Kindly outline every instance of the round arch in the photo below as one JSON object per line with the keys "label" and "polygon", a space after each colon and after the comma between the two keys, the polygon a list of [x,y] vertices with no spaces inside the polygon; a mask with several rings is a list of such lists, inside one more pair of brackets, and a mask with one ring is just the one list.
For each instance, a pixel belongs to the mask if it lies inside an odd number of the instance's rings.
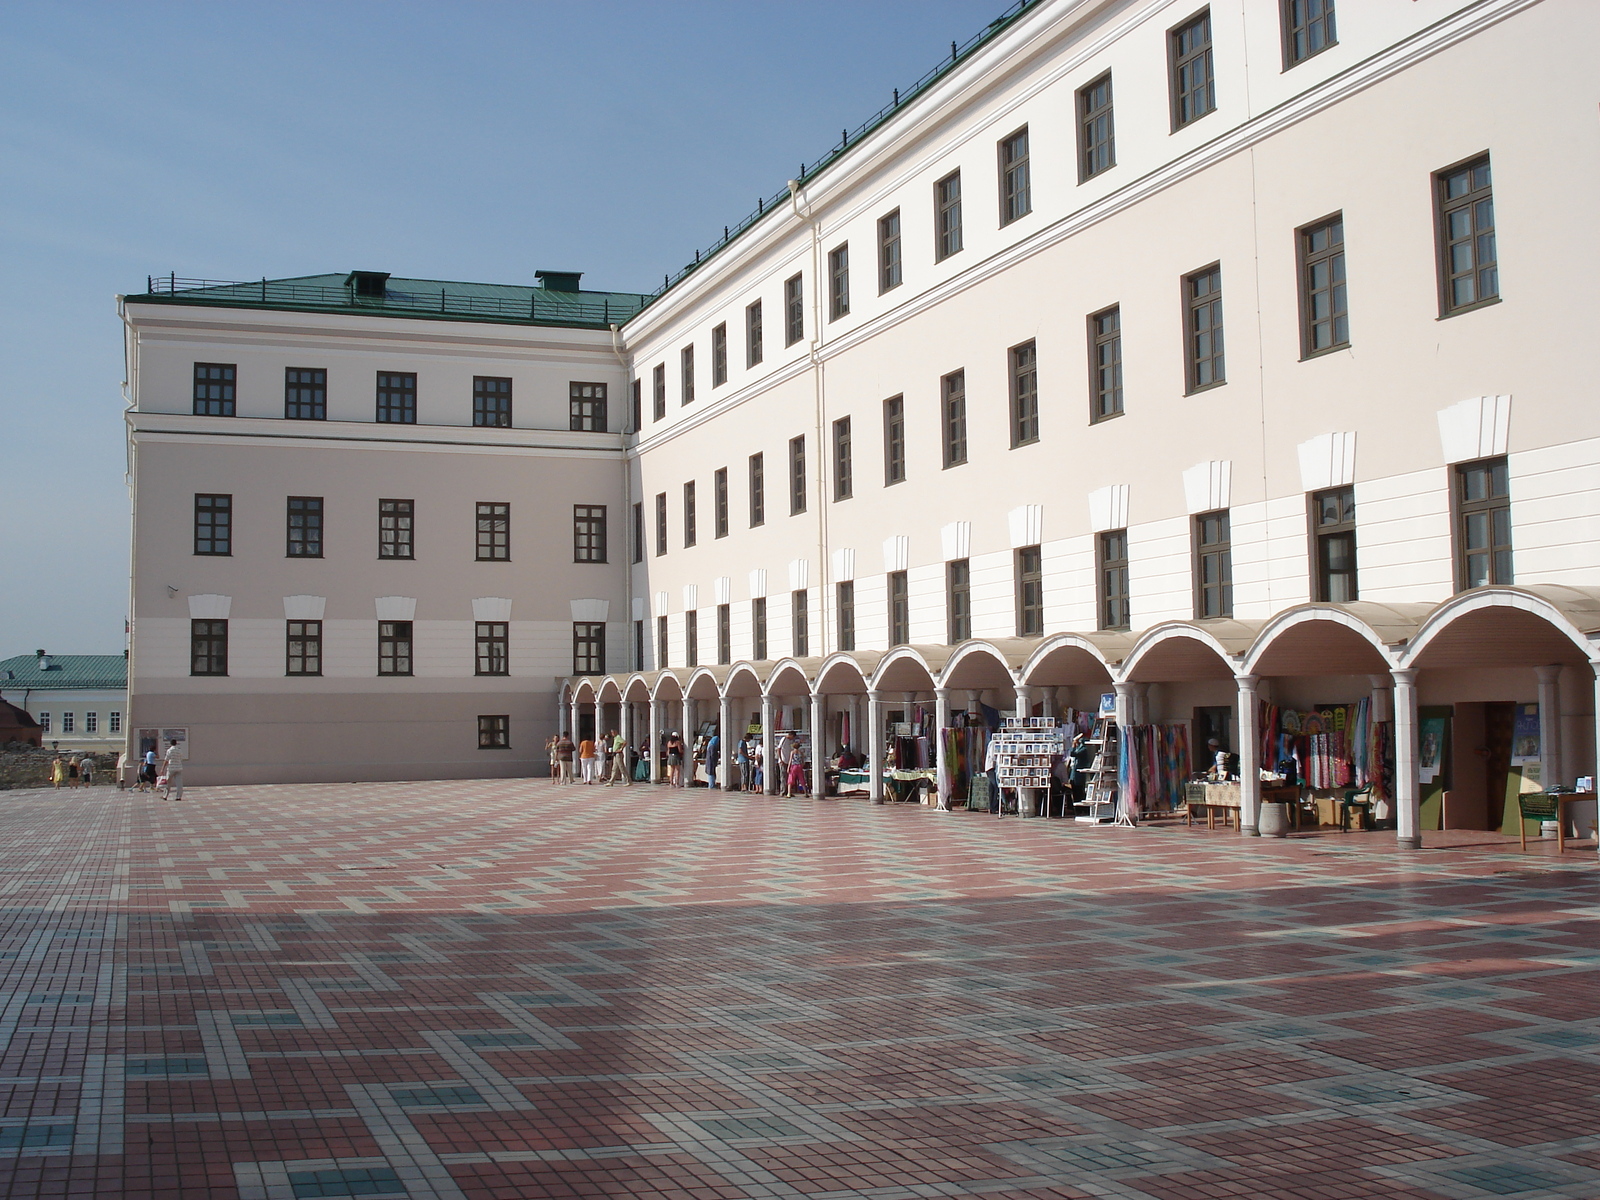
{"label": "round arch", "polygon": [[1267,676],[1320,676],[1386,673],[1397,665],[1399,646],[1413,635],[1428,609],[1425,605],[1346,604],[1342,605],[1311,604],[1281,612],[1265,624],[1246,653],[1241,669],[1243,674]]}
{"label": "round arch", "polygon": [[775,662],[762,688],[762,693],[767,696],[798,695],[810,696],[811,692],[811,680],[807,675],[804,667],[797,659],[785,658]]}
{"label": "round arch", "polygon": [[1241,622],[1210,622],[1203,626],[1190,621],[1174,621],[1155,626],[1140,636],[1121,666],[1120,679],[1126,682],[1184,682],[1233,677],[1237,659],[1248,647],[1257,631]]}
{"label": "round arch", "polygon": [[1017,673],[1024,684],[1030,686],[1068,686],[1082,684],[1105,686],[1113,682],[1115,665],[1121,662],[1132,645],[1132,638],[1118,634],[1102,634],[1095,636],[1075,634],[1057,634],[1045,638],[1023,664]]}
{"label": "round arch", "polygon": [[1409,668],[1522,666],[1592,661],[1600,647],[1595,636],[1600,633],[1600,590],[1550,585],[1519,588],[1479,588],[1458,594],[1434,608],[1405,649],[1400,665]]}
{"label": "round arch", "polygon": [[867,691],[871,666],[863,666],[859,652],[841,651],[827,657],[819,666],[813,687],[814,693],[827,695],[850,694],[861,694]]}
{"label": "round arch", "polygon": [[887,652],[874,668],[869,678],[868,690],[896,693],[932,691],[936,687],[937,665],[930,660],[925,648],[901,644]]}
{"label": "round arch", "polygon": [[999,689],[1010,691],[1016,687],[1017,676],[1003,652],[991,643],[981,640],[969,640],[956,647],[947,660],[938,678],[938,686],[942,688],[958,688],[972,690]]}

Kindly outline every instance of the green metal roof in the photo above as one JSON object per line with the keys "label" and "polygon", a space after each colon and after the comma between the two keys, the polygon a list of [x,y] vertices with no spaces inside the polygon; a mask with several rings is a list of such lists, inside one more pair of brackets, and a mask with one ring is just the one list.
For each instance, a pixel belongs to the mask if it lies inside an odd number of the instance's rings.
{"label": "green metal roof", "polygon": [[80,689],[125,690],[127,686],[127,659],[121,655],[49,655],[50,669],[40,671],[37,655],[20,655],[0,661],[0,688],[10,691],[21,689],[46,690]]}
{"label": "green metal roof", "polygon": [[[147,293],[125,297],[131,302],[337,313],[362,315],[604,329],[625,322],[641,309],[650,297],[633,293],[559,290],[547,287],[413,279],[366,272],[350,272],[248,282],[183,279],[173,275],[147,278]],[[376,279],[381,294],[358,294],[357,275]]]}

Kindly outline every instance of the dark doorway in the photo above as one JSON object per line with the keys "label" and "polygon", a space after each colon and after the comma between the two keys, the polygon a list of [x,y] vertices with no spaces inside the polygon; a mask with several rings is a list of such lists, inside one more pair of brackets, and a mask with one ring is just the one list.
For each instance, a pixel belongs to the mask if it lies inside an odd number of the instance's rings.
{"label": "dark doorway", "polygon": [[1208,750],[1208,741],[1213,738],[1218,741],[1220,748],[1231,753],[1236,753],[1238,748],[1233,745],[1231,734],[1234,711],[1231,706],[1208,706],[1194,708],[1194,731],[1191,744],[1193,748],[1195,771],[1210,770],[1214,761],[1214,752]]}
{"label": "dark doorway", "polygon": [[595,724],[592,706],[588,706],[587,710],[581,711],[578,716],[578,729],[575,735],[576,741],[591,740],[595,737]]}
{"label": "dark doorway", "polygon": [[1516,706],[1514,702],[1490,702],[1484,704],[1485,783],[1487,803],[1487,829],[1499,830],[1503,822],[1508,778],[1510,773],[1513,732]]}

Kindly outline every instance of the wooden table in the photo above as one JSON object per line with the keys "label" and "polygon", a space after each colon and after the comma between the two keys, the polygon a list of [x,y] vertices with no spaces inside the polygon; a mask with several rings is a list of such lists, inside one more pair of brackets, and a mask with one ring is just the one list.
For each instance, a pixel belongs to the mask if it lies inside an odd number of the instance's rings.
{"label": "wooden table", "polygon": [[1241,824],[1239,818],[1242,807],[1241,785],[1237,783],[1192,782],[1185,785],[1186,811],[1186,825],[1192,824],[1197,807],[1204,810],[1208,829],[1215,829],[1216,811],[1221,810],[1224,817],[1224,828],[1228,827],[1231,815],[1232,827],[1238,830]]}
{"label": "wooden table", "polygon": [[[1530,798],[1535,795],[1545,801],[1556,800],[1554,808],[1556,813],[1558,853],[1564,852],[1566,817],[1566,808],[1571,803],[1579,801],[1589,802],[1596,799],[1596,792],[1583,792],[1579,793],[1540,793],[1528,794]],[[1536,817],[1522,818],[1519,796],[1519,830],[1521,850],[1526,850],[1526,820],[1542,819]]]}

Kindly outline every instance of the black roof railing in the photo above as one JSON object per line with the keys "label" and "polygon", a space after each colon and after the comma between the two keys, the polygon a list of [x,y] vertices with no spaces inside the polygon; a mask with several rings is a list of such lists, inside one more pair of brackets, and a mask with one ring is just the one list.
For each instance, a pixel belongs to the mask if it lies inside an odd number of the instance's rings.
{"label": "black roof railing", "polygon": [[[801,162],[797,181],[803,184],[810,181],[868,134],[877,128],[976,50],[1003,30],[1025,11],[1037,4],[1040,0],[1014,0],[1004,12],[981,31],[964,42],[952,41],[950,57],[928,71],[907,89],[894,88],[892,101],[854,129],[841,130],[841,142],[811,163]],[[663,284],[646,298],[644,308],[658,299],[758,222],[772,209],[788,202],[791,194],[787,186],[769,197],[758,197],[757,208],[732,226],[725,226],[721,237],[704,251],[696,250],[694,260],[675,273],[664,276]]]}
{"label": "black roof railing", "polygon": [[147,294],[132,299],[238,307],[269,307],[372,314],[607,328],[631,318],[650,300],[649,296],[626,293],[578,293],[529,288],[527,298],[463,293],[449,288],[387,287],[382,295],[361,295],[349,284],[329,285],[297,280],[224,281],[184,278],[171,274],[163,277],[147,276]]}

